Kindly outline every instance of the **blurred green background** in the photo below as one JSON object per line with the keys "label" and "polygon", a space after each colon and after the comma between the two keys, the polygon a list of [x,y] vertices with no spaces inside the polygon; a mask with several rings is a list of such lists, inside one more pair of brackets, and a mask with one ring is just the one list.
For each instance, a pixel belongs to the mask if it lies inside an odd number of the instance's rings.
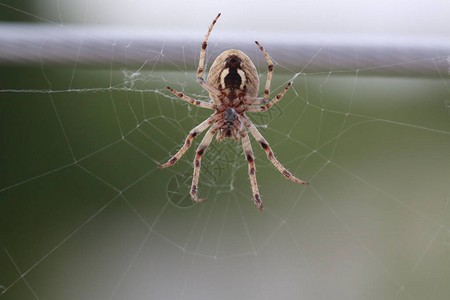
{"label": "blurred green background", "polygon": [[[201,100],[208,100],[207,95],[196,82],[195,69],[184,66],[170,70],[162,63],[148,63],[142,67],[124,64],[102,67],[79,65],[64,66],[44,63],[40,65],[2,65],[0,75],[1,168],[0,193],[0,299],[397,299],[448,299],[450,271],[450,95],[448,75],[436,73],[429,76],[375,76],[371,69],[299,74],[302,70],[276,65],[272,85],[272,94],[279,92],[290,79],[294,84],[282,101],[265,113],[248,114],[270,144],[279,160],[295,175],[312,183],[304,187],[286,180],[268,161],[263,150],[252,140],[258,179],[264,210],[260,212],[253,204],[246,162],[239,143],[231,140],[213,142],[202,160],[199,195],[208,199],[204,204],[193,204],[189,196],[193,157],[200,138],[174,167],[158,170],[157,164],[166,161],[179,149],[190,129],[208,117],[211,111],[191,106],[177,99],[166,90],[167,85]],[[15,12],[14,21],[26,17],[25,13],[3,7],[2,16]],[[262,60],[260,81],[264,84],[266,69]],[[26,5],[7,3],[18,9],[27,9]]]}
{"label": "blurred green background", "polygon": [[[418,295],[436,293],[436,299],[444,299],[449,292],[446,282],[449,258],[449,197],[450,159],[449,114],[444,105],[449,91],[442,79],[328,75],[296,77],[292,91],[270,112],[250,115],[281,160],[296,176],[312,181],[307,188],[285,180],[267,160],[263,151],[254,143],[258,180],[265,208],[262,213],[253,206],[246,164],[239,145],[234,141],[214,142],[204,158],[200,182],[200,195],[209,201],[195,206],[188,196],[194,152],[191,148],[177,165],[168,169],[157,169],[156,164],[164,161],[177,151],[189,130],[208,116],[210,111],[191,107],[167,94],[164,87],[169,83],[176,88],[203,100],[207,95],[196,85],[194,72],[142,72],[142,78],[151,79],[135,83],[131,90],[109,89],[110,76],[115,87],[123,87],[123,72],[111,70],[50,68],[4,68],[2,84],[19,92],[3,92],[1,104],[2,139],[1,232],[3,247],[1,281],[4,288],[18,280],[2,297],[6,299],[33,299],[31,288],[42,299],[123,298],[168,298],[179,293],[197,294],[196,286],[228,297],[232,285],[241,287],[237,294],[251,296],[262,285],[290,295],[340,294],[347,298],[352,281],[358,280],[358,291],[353,291],[355,299],[363,295],[369,300],[403,293],[399,282],[411,293]],[[273,85],[279,90],[292,74],[276,72]],[[243,277],[255,278],[241,286]],[[212,287],[210,283],[219,281],[224,284]],[[22,281],[18,275],[29,270]],[[185,282],[183,288],[173,282]]]}

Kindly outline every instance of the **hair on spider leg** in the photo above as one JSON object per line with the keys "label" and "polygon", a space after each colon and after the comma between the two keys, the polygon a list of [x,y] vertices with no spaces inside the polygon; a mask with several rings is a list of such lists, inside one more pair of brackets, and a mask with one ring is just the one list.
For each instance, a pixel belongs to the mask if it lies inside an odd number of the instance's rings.
{"label": "hair on spider leg", "polygon": [[208,92],[212,102],[207,102],[194,99],[167,86],[170,92],[185,101],[193,105],[214,110],[214,114],[190,131],[183,145],[175,155],[164,164],[158,166],[162,168],[168,167],[176,163],[192,144],[194,138],[207,129],[208,130],[199,145],[193,162],[194,168],[190,194],[194,202],[202,202],[206,200],[197,196],[202,157],[208,148],[214,136],[219,141],[230,138],[242,141],[242,150],[248,164],[250,184],[252,189],[254,204],[262,210],[262,203],[256,178],[256,167],[249,137],[247,131],[252,135],[266,153],[268,159],[284,177],[300,184],[308,184],[308,182],[299,179],[294,176],[276,159],[270,146],[252,122],[245,116],[246,112],[264,112],[281,100],[293,83],[289,82],[282,91],[269,101],[270,88],[274,65],[269,55],[259,42],[255,41],[267,61],[268,68],[263,97],[258,97],[259,77],[256,67],[247,55],[240,50],[232,49],[224,51],[215,59],[208,72],[207,81],[203,77],[206,50],[208,39],[213,28],[221,14],[219,13],[212,22],[202,43],[199,64],[197,70],[198,83]]}

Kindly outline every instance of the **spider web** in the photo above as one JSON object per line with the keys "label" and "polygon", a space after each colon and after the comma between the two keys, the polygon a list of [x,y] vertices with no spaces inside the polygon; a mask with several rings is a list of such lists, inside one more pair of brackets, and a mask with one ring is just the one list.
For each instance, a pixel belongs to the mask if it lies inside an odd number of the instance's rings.
{"label": "spider web", "polygon": [[[448,285],[450,262],[450,103],[449,72],[437,66],[448,61],[448,53],[411,59],[398,63],[365,65],[360,53],[353,53],[354,67],[341,67],[326,41],[303,55],[307,61],[300,67],[279,59],[266,47],[276,63],[271,94],[275,95],[291,80],[293,85],[282,101],[265,113],[248,114],[270,144],[279,160],[295,175],[310,182],[310,186],[299,186],[285,179],[270,163],[257,143],[252,141],[258,180],[264,208],[262,213],[254,206],[245,162],[240,143],[233,141],[213,142],[202,159],[199,196],[208,200],[196,206],[189,197],[194,152],[201,136],[176,165],[165,169],[156,168],[179,149],[190,129],[208,117],[211,111],[191,106],[166,91],[165,87],[170,86],[199,100],[208,100],[207,94],[196,82],[195,65],[199,49],[191,51],[190,45],[181,43],[175,49],[183,54],[182,65],[167,59],[169,50],[166,43],[155,53],[133,41],[124,45],[84,32],[89,38],[105,43],[123,55],[125,61],[112,56],[108,67],[82,63],[82,44],[75,52],[72,65],[62,67],[46,60],[49,44],[44,42],[38,47],[40,60],[37,66],[2,66],[1,108],[2,136],[2,176],[0,190],[1,241],[0,262],[0,299],[227,299],[231,298],[380,299],[446,299],[450,291]],[[388,69],[413,68],[419,60],[428,66],[426,76],[414,77],[409,73],[383,76]],[[211,64],[216,54],[229,48],[220,37],[219,29],[211,39],[206,60]],[[72,29],[15,6],[2,6],[19,15],[30,15],[68,34]],[[256,47],[250,53],[261,73],[260,82],[265,83],[266,61]],[[329,62],[323,70],[313,67],[321,56]],[[138,65],[133,61],[139,53],[146,53]]]}

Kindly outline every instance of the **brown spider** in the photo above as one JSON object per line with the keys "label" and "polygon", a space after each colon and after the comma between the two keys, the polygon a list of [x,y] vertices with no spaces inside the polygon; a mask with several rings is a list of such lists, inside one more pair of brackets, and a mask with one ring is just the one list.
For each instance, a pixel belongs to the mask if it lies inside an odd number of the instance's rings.
{"label": "brown spider", "polygon": [[160,168],[168,167],[176,163],[192,144],[192,140],[203,131],[210,127],[197,149],[196,156],[194,160],[194,171],[190,194],[195,202],[202,202],[206,199],[198,199],[197,195],[198,185],[202,156],[211,142],[214,135],[218,130],[216,138],[220,141],[225,138],[242,139],[243,152],[246,156],[255,206],[262,210],[262,205],[255,174],[255,168],[254,157],[249,137],[247,133],[247,128],[253,136],[265,151],[269,160],[285,177],[297,183],[304,184],[309,184],[293,176],[275,157],[268,143],[250,120],[245,116],[245,112],[262,112],[267,110],[280,100],[292,84],[288,83],[284,90],[269,102],[268,101],[273,68],[273,62],[262,46],[256,40],[255,42],[263,53],[268,63],[268,71],[263,98],[257,97],[259,82],[257,70],[248,56],[241,51],[232,49],[224,52],[218,56],[212,65],[206,81],[203,79],[202,75],[208,38],[220,14],[220,12],[210,26],[202,45],[198,70],[198,81],[203,88],[208,91],[213,103],[193,99],[168,87],[171,92],[182,99],[194,105],[215,110],[210,117],[191,130],[182,148],[166,163],[159,165]]}

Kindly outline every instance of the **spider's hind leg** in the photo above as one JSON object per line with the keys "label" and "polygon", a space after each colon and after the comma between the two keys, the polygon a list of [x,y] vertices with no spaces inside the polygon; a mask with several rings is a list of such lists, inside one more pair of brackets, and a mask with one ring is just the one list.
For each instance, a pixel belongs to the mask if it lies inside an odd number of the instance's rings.
{"label": "spider's hind leg", "polygon": [[259,47],[266,59],[268,64],[268,70],[266,82],[264,92],[264,96],[265,102],[267,102],[269,97],[270,91],[270,87],[272,78],[273,70],[274,66],[272,61],[270,57],[265,50],[260,44],[258,41],[255,41],[256,45]]}
{"label": "spider's hind leg", "polygon": [[199,63],[197,71],[197,78],[200,85],[211,94],[218,95],[222,94],[221,93],[218,89],[214,87],[206,81],[204,79],[202,76],[204,69],[205,61],[205,57],[207,45],[208,40],[212,30],[217,21],[221,14],[219,13],[215,18],[210,26],[203,42],[202,43],[202,47],[201,49]]}
{"label": "spider's hind leg", "polygon": [[215,18],[209,28],[204,40],[202,43],[202,48],[201,48],[199,64],[197,72],[198,73],[197,77],[202,79],[202,74],[204,70],[204,66],[205,56],[207,46],[207,42],[209,38],[211,32],[214,26],[221,14],[219,13]]}
{"label": "spider's hind leg", "polygon": [[284,95],[292,84],[292,82],[289,82],[286,86],[281,93],[280,93],[269,102],[267,103],[263,103],[263,105],[259,106],[249,106],[247,110],[247,111],[252,112],[262,112],[267,110],[273,106],[275,104],[282,99]]}
{"label": "spider's hind leg", "polygon": [[188,96],[183,94],[183,93],[178,92],[175,90],[169,87],[167,87],[167,89],[180,98],[196,106],[204,108],[215,109],[216,107],[216,105],[212,103],[207,102],[193,99]]}

